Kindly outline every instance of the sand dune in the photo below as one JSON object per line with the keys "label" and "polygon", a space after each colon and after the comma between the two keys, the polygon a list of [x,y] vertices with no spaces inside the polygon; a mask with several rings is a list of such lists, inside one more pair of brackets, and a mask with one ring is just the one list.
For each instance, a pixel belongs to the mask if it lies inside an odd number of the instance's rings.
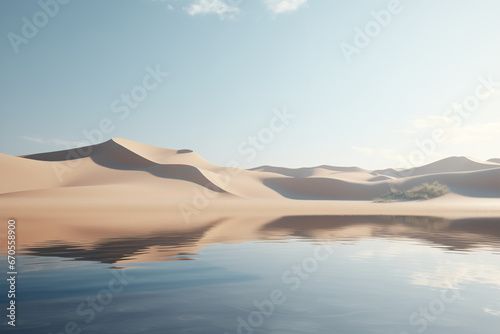
{"label": "sand dune", "polygon": [[314,177],[306,179],[298,178],[271,178],[264,181],[264,184],[274,189],[286,198],[309,200],[320,199],[362,200],[371,200],[389,191],[390,189],[389,184],[385,182],[353,182],[335,178]]}
{"label": "sand dune", "polygon": [[[283,216],[289,211],[307,214],[335,214],[339,209],[345,213],[381,213],[381,207],[389,214],[394,211],[411,210],[417,211],[433,206],[434,210],[488,210],[500,216],[500,166],[497,160],[481,161],[463,157],[452,157],[410,170],[400,170],[390,169],[371,171],[356,167],[344,167],[322,166],[294,169],[269,166],[263,166],[249,170],[231,169],[214,165],[188,149],[174,150],[151,146],[124,139],[114,139],[100,144],[69,150],[36,154],[17,157],[0,154],[2,170],[0,188],[0,204],[6,215],[33,217],[41,210],[55,215],[70,211],[75,212],[87,210],[103,213],[110,207],[115,215],[119,211],[128,212],[125,207],[141,211],[139,207],[160,208],[163,213],[184,205],[198,213],[216,207],[220,214],[242,210],[250,214],[273,213],[274,208],[281,208]],[[452,192],[440,198],[410,204],[400,203],[372,205],[372,200],[393,188],[404,190],[426,182],[436,181],[447,185]]]}
{"label": "sand dune", "polygon": [[498,166],[494,163],[486,161],[479,161],[471,158],[465,157],[451,157],[428,164],[424,166],[413,168],[413,175],[424,175],[429,174],[448,173],[453,172],[476,171],[488,169],[497,168]]}
{"label": "sand dune", "polygon": [[296,168],[296,169],[280,167],[268,166],[263,166],[251,169],[251,171],[268,172],[274,173],[286,176],[298,178],[306,178],[312,176],[323,176],[331,174],[335,174],[335,172],[366,172],[366,170],[356,167],[338,167],[322,165],[323,166],[314,167]]}

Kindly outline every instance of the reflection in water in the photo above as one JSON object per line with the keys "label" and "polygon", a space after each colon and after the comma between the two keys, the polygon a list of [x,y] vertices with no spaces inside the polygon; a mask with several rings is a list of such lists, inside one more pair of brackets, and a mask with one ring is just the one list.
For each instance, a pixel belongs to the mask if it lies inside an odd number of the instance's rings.
{"label": "reflection in water", "polygon": [[[39,241],[35,245],[24,248],[29,254],[41,256],[54,256],[112,264],[136,262],[192,259],[183,255],[193,255],[206,246],[216,242],[228,243],[263,240],[283,240],[294,238],[322,241],[345,241],[369,237],[390,238],[412,238],[429,242],[438,247],[445,247],[451,250],[469,251],[481,247],[499,248],[500,244],[500,218],[486,218],[451,220],[436,217],[392,216],[290,216],[257,223],[253,226],[247,222],[241,222],[237,219],[227,220],[221,219],[209,223],[204,226],[182,231],[170,231],[166,230],[145,231],[128,237],[98,238],[99,234],[95,234],[95,239],[81,244],[49,240]],[[223,230],[215,234],[210,233],[215,230]],[[241,229],[241,224],[247,228]]]}
{"label": "reflection in water", "polygon": [[[27,236],[19,262],[18,324],[14,330],[2,322],[2,333],[62,333],[71,321],[84,333],[229,333],[288,333],[385,333],[467,334],[474,333],[496,334],[500,323],[500,268],[498,259],[500,243],[500,219],[473,219],[451,220],[430,217],[348,216],[295,216],[270,219],[221,219],[190,226],[172,224],[114,228],[111,232],[83,233],[84,226],[71,226],[74,238],[53,231]],[[124,288],[111,294],[111,282],[117,278]],[[192,258],[197,261],[172,261]],[[2,281],[0,288],[5,292],[6,286]]]}
{"label": "reflection in water", "polygon": [[[162,247],[166,250],[171,250],[177,255],[190,255],[189,251],[184,252],[181,250],[190,248],[194,245],[203,237],[204,233],[209,227],[190,230],[189,233],[176,231],[165,233],[146,234],[141,236],[114,238],[99,240],[89,246],[91,248],[85,248],[86,245],[77,245],[65,244],[61,242],[44,242],[42,246],[27,248],[27,252],[33,255],[46,256],[54,256],[72,258],[79,260],[94,261],[113,264],[126,259],[133,258],[134,254],[142,253],[155,247]],[[188,259],[180,257],[176,259]]]}

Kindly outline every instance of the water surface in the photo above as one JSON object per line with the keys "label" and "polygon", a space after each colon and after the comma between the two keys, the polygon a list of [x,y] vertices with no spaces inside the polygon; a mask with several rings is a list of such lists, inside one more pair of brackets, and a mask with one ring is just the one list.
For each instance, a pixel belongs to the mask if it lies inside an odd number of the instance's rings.
{"label": "water surface", "polygon": [[[407,217],[283,217],[255,222],[223,219],[183,231],[157,230],[120,234],[113,238],[90,238],[84,242],[50,240],[46,235],[24,247],[18,263],[17,325],[14,330],[2,322],[2,332],[31,333],[130,333],[441,333],[497,333],[500,325],[500,221],[496,219],[467,219],[451,221],[439,218]],[[1,257],[3,272],[6,260]],[[2,281],[2,292],[8,288]]]}

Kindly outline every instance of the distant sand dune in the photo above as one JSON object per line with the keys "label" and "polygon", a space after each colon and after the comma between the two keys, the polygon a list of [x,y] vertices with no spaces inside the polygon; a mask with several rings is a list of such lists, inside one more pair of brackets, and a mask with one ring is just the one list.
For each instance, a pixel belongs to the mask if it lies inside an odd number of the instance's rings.
{"label": "distant sand dune", "polygon": [[[188,149],[174,150],[155,147],[123,139],[113,139],[103,143],[76,149],[36,154],[19,157],[0,154],[1,173],[0,178],[0,202],[19,207],[28,214],[30,205],[35,210],[57,208],[62,212],[73,206],[83,210],[84,206],[106,205],[112,203],[115,208],[126,204],[139,206],[154,203],[161,203],[170,207],[185,202],[199,210],[205,210],[207,203],[222,200],[234,200],[222,203],[253,213],[272,212],[272,206],[288,207],[294,210],[307,207],[318,212],[329,212],[332,205],[327,203],[342,200],[336,207],[348,212],[349,204],[358,211],[362,202],[369,202],[394,188],[404,190],[426,182],[437,181],[448,186],[452,193],[417,205],[423,208],[427,202],[436,204],[433,211],[443,207],[465,207],[469,208],[480,207],[500,213],[500,159],[480,161],[464,157],[452,157],[409,170],[390,169],[371,171],[356,167],[343,167],[323,166],[293,169],[269,166],[258,167],[249,170],[231,169],[214,165]],[[370,209],[378,212],[379,208],[403,208],[392,204],[369,205]],[[312,205],[304,203],[325,200],[321,203]],[[318,205],[324,205],[326,210],[318,209]],[[354,204],[348,201],[360,202]]]}
{"label": "distant sand dune", "polygon": [[268,166],[263,166],[251,169],[251,171],[268,172],[275,173],[287,176],[298,178],[304,178],[312,176],[323,176],[329,174],[333,172],[366,172],[366,170],[356,167],[338,167],[322,165],[323,166],[313,167],[296,168],[296,169],[280,167]]}
{"label": "distant sand dune", "polygon": [[389,191],[390,189],[387,183],[350,182],[338,179],[324,178],[315,178],[274,178],[265,180],[264,184],[274,189],[285,197],[295,199],[305,199],[309,200],[320,199],[359,200],[370,200]]}
{"label": "distant sand dune", "polygon": [[496,168],[499,166],[495,163],[490,161],[480,161],[465,157],[450,157],[429,164],[411,169],[396,170],[392,169],[381,171],[375,171],[381,174],[397,176],[401,177],[446,173],[454,172],[475,171]]}

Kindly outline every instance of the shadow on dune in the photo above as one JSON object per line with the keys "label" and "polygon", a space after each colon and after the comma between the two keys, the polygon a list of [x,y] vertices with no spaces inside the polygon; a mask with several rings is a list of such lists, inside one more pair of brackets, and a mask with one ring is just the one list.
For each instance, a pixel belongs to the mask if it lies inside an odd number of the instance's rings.
{"label": "shadow on dune", "polygon": [[348,200],[371,200],[388,192],[390,188],[388,183],[373,183],[359,184],[336,179],[326,178],[318,178],[271,178],[263,181],[264,185],[274,190],[286,198],[301,200],[319,200],[323,199]]}
{"label": "shadow on dune", "polygon": [[[360,183],[350,182],[338,179],[318,177],[308,178],[270,178],[263,181],[264,185],[274,190],[286,198],[300,200],[372,200],[385,194],[396,185],[390,180],[380,176],[375,179],[371,179],[367,182]],[[396,186],[396,189],[407,190],[425,183],[432,183],[436,181],[449,187],[452,192],[463,196],[485,198],[500,198],[500,168],[483,170],[474,172],[467,172],[467,174],[457,173],[442,174],[419,176],[400,181]]]}
{"label": "shadow on dune", "polygon": [[[90,158],[97,164],[104,167],[112,169],[123,170],[144,171],[158,177],[163,178],[182,180],[194,183],[207,188],[213,191],[221,193],[226,193],[226,191],[218,186],[204,174],[201,170],[194,166],[179,164],[160,164],[147,159],[136,153],[117,144],[114,147],[101,153],[93,155]],[[178,154],[190,153],[186,149]]]}
{"label": "shadow on dune", "polygon": [[73,149],[57,151],[41,153],[25,155],[20,157],[28,159],[42,161],[49,161],[51,162],[72,160],[89,157],[95,155],[105,153],[115,148],[119,145],[111,139],[107,141],[96,145],[91,145],[77,148]]}
{"label": "shadow on dune", "polygon": [[[208,177],[198,168],[194,166],[183,164],[161,164],[150,160],[119,144],[112,140],[100,144],[76,149],[29,155],[23,157],[28,159],[54,162],[72,160],[82,158],[89,158],[98,165],[106,168],[118,170],[137,171],[144,171],[161,178],[182,180],[194,183],[220,193],[226,193],[228,192],[221,188],[215,182]],[[172,154],[186,154],[194,152],[185,149],[176,151]]]}

